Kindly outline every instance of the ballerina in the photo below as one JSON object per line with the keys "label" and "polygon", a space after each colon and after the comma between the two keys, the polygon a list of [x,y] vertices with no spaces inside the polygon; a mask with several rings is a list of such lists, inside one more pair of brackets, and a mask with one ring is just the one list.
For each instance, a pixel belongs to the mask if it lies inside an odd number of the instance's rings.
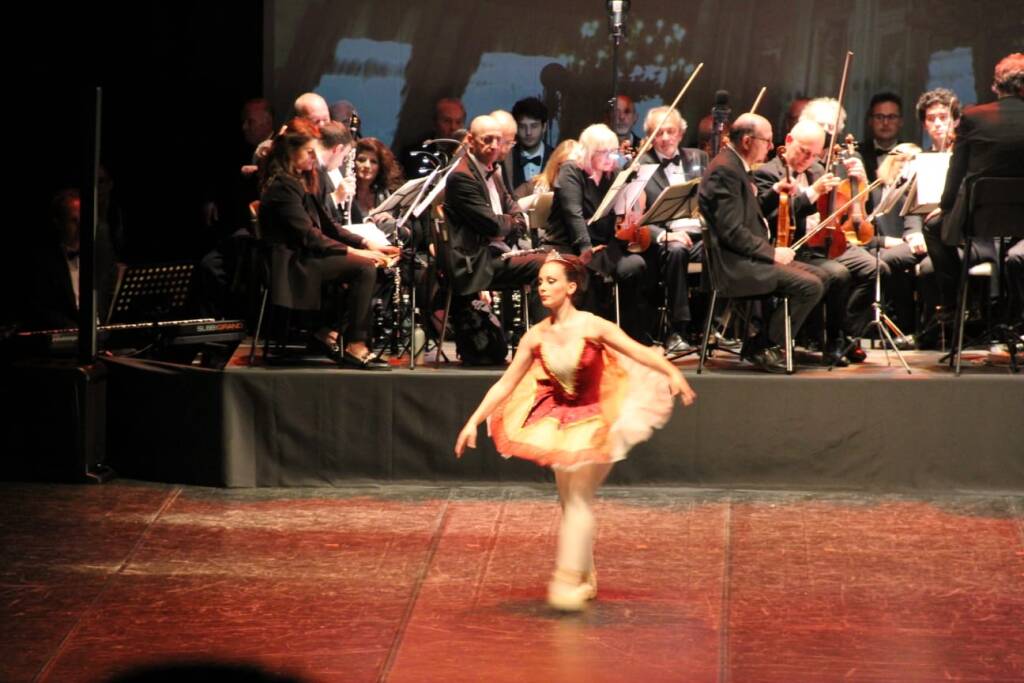
{"label": "ballerina", "polygon": [[577,612],[596,596],[597,587],[592,552],[596,526],[592,506],[595,494],[616,461],[624,459],[630,447],[646,439],[669,419],[676,394],[687,407],[697,397],[679,370],[656,351],[634,341],[612,323],[576,308],[573,301],[585,288],[586,270],[580,258],[550,252],[538,276],[538,295],[551,316],[531,328],[522,339],[511,363],[462,428],[454,449],[459,458],[467,447],[475,448],[478,425],[487,418],[494,444],[503,457],[517,456],[554,469],[563,514],[559,531],[556,567],[547,591],[548,603],[557,609]]}

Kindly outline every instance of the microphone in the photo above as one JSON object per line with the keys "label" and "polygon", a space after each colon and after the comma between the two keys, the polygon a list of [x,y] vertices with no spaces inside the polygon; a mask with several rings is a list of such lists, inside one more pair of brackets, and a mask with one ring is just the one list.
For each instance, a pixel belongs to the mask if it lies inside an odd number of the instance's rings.
{"label": "microphone", "polygon": [[609,15],[610,33],[615,37],[621,37],[625,34],[624,27],[624,16],[629,10],[630,0],[608,0],[607,4]]}
{"label": "microphone", "polygon": [[731,114],[731,108],[729,104],[729,93],[725,90],[717,90],[715,96],[715,103],[711,110],[712,121],[713,125],[713,131],[711,143],[712,147],[712,157],[716,156],[720,148],[722,134]]}

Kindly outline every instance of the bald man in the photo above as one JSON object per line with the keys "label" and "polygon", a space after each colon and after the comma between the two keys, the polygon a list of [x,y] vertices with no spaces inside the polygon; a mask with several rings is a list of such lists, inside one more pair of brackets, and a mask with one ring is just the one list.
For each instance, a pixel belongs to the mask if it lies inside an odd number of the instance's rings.
{"label": "bald man", "polygon": [[507,242],[525,229],[525,216],[498,177],[497,169],[504,145],[504,133],[501,123],[492,116],[478,116],[472,122],[467,138],[468,153],[458,163],[446,181],[444,212],[449,226],[450,246],[453,253],[455,294],[469,296],[484,290],[515,288],[534,282],[544,259],[543,254],[518,255],[502,258],[510,249]]}
{"label": "bald man", "polygon": [[[824,293],[823,273],[812,265],[795,261],[793,249],[772,246],[768,227],[763,218],[750,174],[751,165],[763,162],[772,144],[772,129],[767,119],[755,114],[743,114],[735,120],[730,130],[728,142],[712,161],[703,177],[699,194],[700,210],[709,227],[709,244],[705,245],[713,261],[713,281],[723,297],[741,297],[773,294],[788,295],[794,333],[799,329]],[[763,371],[777,373],[787,371],[781,345],[785,342],[783,309],[779,306],[770,317],[766,337],[744,340],[742,356]]]}
{"label": "bald man", "polygon": [[319,126],[331,120],[329,108],[326,101],[323,97],[315,93],[309,92],[301,95],[296,99],[293,106],[295,111],[296,116],[304,118]]}
{"label": "bald man", "polygon": [[[855,343],[851,345],[848,338],[860,335],[870,319],[876,263],[874,257],[861,247],[851,246],[834,261],[827,260],[824,248],[804,246],[798,254],[798,259],[825,268],[829,276],[826,315],[827,349],[823,349],[826,358],[841,366],[849,362],[864,362],[867,354]],[[807,102],[791,132],[798,131],[800,138],[785,138],[793,141],[794,153],[812,147],[816,152],[814,162],[794,176],[801,192],[799,210],[794,212],[797,237],[802,236],[804,230],[813,228],[817,219],[814,203],[818,197],[834,188],[841,179],[855,178],[862,188],[867,186],[866,170],[859,155],[845,156],[837,167],[838,177],[826,172],[821,162],[830,138],[842,139],[846,115],[834,98],[815,98]],[[755,174],[764,213],[773,226],[777,219],[778,189],[776,185],[783,176],[782,162],[772,161]],[[884,262],[881,266],[883,278],[890,273]],[[835,353],[848,348],[845,354]],[[867,198],[868,210],[871,198]]]}
{"label": "bald man", "polygon": [[512,114],[504,110],[494,110],[489,116],[497,122],[502,134],[502,142],[499,157],[496,164],[497,174],[508,190],[512,192],[515,188],[511,186],[511,179],[507,178],[504,167],[512,151],[516,145],[517,124]]}

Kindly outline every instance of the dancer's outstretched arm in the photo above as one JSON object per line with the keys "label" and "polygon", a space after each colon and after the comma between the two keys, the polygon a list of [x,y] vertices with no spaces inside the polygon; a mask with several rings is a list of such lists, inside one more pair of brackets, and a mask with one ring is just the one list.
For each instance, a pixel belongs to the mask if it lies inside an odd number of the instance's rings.
{"label": "dancer's outstretched arm", "polygon": [[454,449],[455,456],[460,458],[466,447],[475,448],[477,429],[480,423],[510,394],[532,365],[534,345],[538,342],[538,326],[529,329],[520,341],[513,359],[501,377],[488,391],[484,398],[469,419],[459,434]]}

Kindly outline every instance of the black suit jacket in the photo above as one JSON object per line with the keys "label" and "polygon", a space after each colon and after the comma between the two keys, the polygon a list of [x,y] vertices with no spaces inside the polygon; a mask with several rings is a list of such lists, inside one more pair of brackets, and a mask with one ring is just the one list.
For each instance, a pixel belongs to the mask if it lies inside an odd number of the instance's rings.
{"label": "black suit jacket", "polygon": [[712,161],[702,180],[699,195],[700,210],[709,228],[709,244],[704,247],[711,250],[712,277],[715,285],[724,296],[751,296],[770,293],[777,288],[777,275],[774,263],[774,249],[770,243],[755,192],[753,180],[745,170],[741,158],[729,147],[724,147]]}
{"label": "black suit jacket", "polygon": [[[511,193],[515,193],[518,188],[526,182],[523,167],[521,150],[516,146],[506,157],[502,163],[502,176],[507,190]],[[546,165],[554,149],[546,143],[542,143],[541,158],[541,169]]]}
{"label": "black suit jacket", "polygon": [[980,175],[1024,177],[1024,98],[1010,95],[991,103],[965,109],[957,130],[957,135],[940,205],[943,211],[942,239],[946,244],[955,245],[962,240],[962,222],[966,207],[965,186]]}
{"label": "black suit jacket", "polygon": [[[694,148],[681,148],[680,153],[683,170],[687,180],[697,177],[701,177],[708,166],[708,156],[704,151]],[[652,176],[645,188],[648,209],[669,184],[668,178],[663,169],[659,169]],[[657,164],[661,162],[654,151],[650,149],[640,160],[640,164]]]}
{"label": "black suit jacket", "polygon": [[492,208],[486,182],[476,165],[467,157],[463,157],[446,180],[444,211],[449,228],[449,247],[451,251],[455,291],[461,295],[471,294],[488,288],[494,273],[494,261],[498,256],[492,253],[491,242],[496,238],[504,238],[514,231],[525,229],[525,216],[499,179],[496,184],[502,205],[502,214],[496,214]]}

